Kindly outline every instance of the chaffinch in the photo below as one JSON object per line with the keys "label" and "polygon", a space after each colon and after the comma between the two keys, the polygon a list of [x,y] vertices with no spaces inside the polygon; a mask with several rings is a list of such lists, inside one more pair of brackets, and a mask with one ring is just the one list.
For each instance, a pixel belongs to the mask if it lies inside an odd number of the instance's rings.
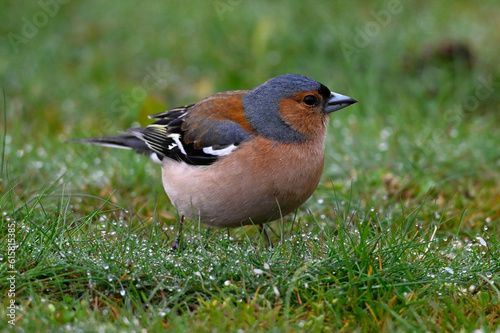
{"label": "chaffinch", "polygon": [[[326,129],[329,114],[358,102],[350,97],[331,92],[326,86],[308,77],[294,74],[285,74],[273,78],[251,90],[241,90],[216,93],[196,103],[176,108],[149,116],[157,121],[149,126],[129,129],[123,135],[74,140],[78,142],[129,149],[149,157],[155,162],[161,165],[163,185],[171,202],[181,214],[179,229],[180,236],[184,216],[212,227],[234,227],[251,224],[260,225],[268,244],[270,240],[261,225],[294,211],[310,197],[318,184],[323,170]],[[176,249],[179,243],[179,236],[172,245]]]}

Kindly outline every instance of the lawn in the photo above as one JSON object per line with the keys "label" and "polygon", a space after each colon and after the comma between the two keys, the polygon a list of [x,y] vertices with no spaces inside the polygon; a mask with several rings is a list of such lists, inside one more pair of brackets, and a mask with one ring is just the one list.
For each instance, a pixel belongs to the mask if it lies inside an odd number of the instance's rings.
{"label": "lawn", "polygon": [[[25,2],[4,0],[0,14],[0,133],[1,141],[0,200],[0,330],[7,332],[153,332],[167,329],[180,332],[500,332],[500,66],[498,60],[500,6],[493,0],[471,1],[277,1],[273,2],[232,0],[208,1],[76,1],[48,0]],[[209,229],[195,221],[186,222],[183,251],[171,251],[178,215],[161,187],[159,166],[128,151],[66,143],[68,139],[113,134],[128,127],[149,124],[147,115],[196,101],[217,91],[249,89],[283,72],[303,74],[320,81],[334,91],[351,96],[360,102],[330,117],[323,178],[315,193],[297,212],[268,225],[275,247],[268,251],[256,227]]]}

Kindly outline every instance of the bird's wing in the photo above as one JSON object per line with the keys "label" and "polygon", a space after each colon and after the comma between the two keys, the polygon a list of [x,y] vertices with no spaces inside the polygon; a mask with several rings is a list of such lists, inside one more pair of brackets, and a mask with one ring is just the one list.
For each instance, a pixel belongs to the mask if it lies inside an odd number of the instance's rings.
{"label": "bird's wing", "polygon": [[222,92],[208,97],[197,103],[172,109],[168,111],[150,116],[150,118],[157,119],[156,122],[146,127],[128,129],[127,132],[144,141],[151,150],[158,154],[160,159],[166,157],[186,162],[195,165],[210,165],[220,157],[228,154],[244,141],[252,138],[255,133],[244,117],[243,111],[242,98],[247,91]]}

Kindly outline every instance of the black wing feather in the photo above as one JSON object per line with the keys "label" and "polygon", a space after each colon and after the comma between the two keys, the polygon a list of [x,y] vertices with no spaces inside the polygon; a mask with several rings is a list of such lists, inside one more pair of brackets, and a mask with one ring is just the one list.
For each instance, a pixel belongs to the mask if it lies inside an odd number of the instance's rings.
{"label": "black wing feather", "polygon": [[145,127],[129,128],[124,135],[96,138],[71,140],[77,142],[131,149],[139,153],[162,160],[165,157],[195,165],[209,165],[215,162],[221,155],[206,153],[203,148],[212,147],[213,151],[226,148],[232,145],[237,146],[252,135],[233,121],[212,121],[202,135],[198,136],[196,131],[190,131],[188,141],[186,138],[188,130],[184,128],[185,121],[189,116],[188,111],[196,104],[191,104],[149,116],[149,117],[158,121]]}

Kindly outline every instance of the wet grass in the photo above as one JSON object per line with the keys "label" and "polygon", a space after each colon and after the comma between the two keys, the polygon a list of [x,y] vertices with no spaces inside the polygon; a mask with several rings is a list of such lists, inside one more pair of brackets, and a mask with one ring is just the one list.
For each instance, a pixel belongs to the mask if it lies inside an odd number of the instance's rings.
{"label": "wet grass", "polygon": [[[463,0],[448,4],[364,2],[357,5],[317,1],[267,4],[256,2],[199,2],[195,5],[125,2],[70,2],[53,8],[46,22],[30,30],[26,22],[39,23],[44,9],[37,3],[20,5],[11,1],[0,14],[0,76],[6,98],[2,99],[2,150],[0,248],[0,327],[6,331],[158,331],[166,328],[175,331],[354,331],[385,332],[494,331],[499,329],[500,265],[499,231],[500,213],[500,149],[498,143],[499,67],[496,59],[499,37],[492,23],[499,13],[493,0],[475,4]],[[275,247],[268,251],[254,226],[228,230],[208,229],[191,220],[185,230],[183,252],[171,252],[177,216],[162,189],[156,164],[129,152],[61,143],[68,139],[113,133],[148,120],[146,115],[195,101],[216,91],[250,88],[273,76],[288,72],[309,75],[336,91],[356,98],[361,102],[332,116],[327,141],[324,179],[310,200],[294,214],[269,225]],[[8,326],[10,275],[15,274],[15,327]],[[14,233],[16,242],[14,273],[9,265],[8,239]]]}

